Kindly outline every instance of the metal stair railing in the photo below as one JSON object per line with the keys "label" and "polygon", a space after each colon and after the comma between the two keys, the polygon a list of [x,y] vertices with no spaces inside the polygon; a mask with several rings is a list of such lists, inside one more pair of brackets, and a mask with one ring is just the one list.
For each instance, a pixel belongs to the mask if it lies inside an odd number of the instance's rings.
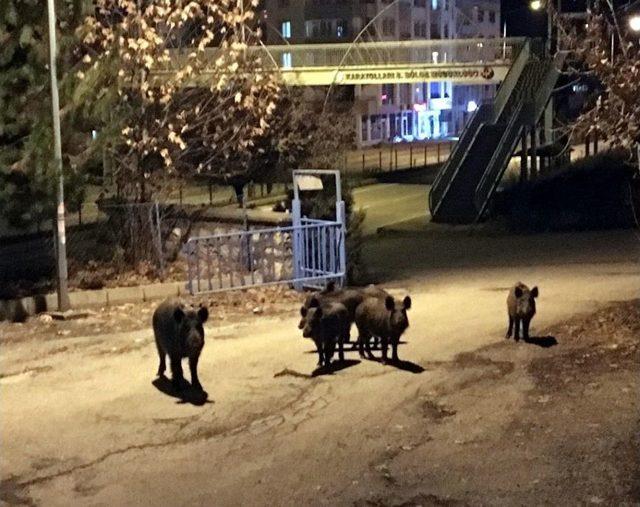
{"label": "metal stair railing", "polygon": [[545,76],[534,97],[534,101],[532,113],[534,114],[534,121],[537,121],[543,113],[552,95],[568,54],[567,52],[561,51],[556,54],[547,71]]}
{"label": "metal stair railing", "polygon": [[506,130],[499,144],[499,148],[493,156],[485,172],[476,189],[473,202],[478,210],[476,221],[482,217],[508,165],[512,155],[516,147],[523,128],[525,124],[535,125],[543,113],[555,86],[566,57],[566,53],[558,52],[553,61],[546,65],[542,79],[536,80],[536,91],[533,95],[533,101],[521,102],[509,122]]}
{"label": "metal stair railing", "polygon": [[493,155],[481,179],[476,188],[474,196],[474,204],[478,212],[476,222],[481,218],[485,211],[489,201],[501,179],[504,172],[508,166],[512,154],[519,140],[526,117],[529,113],[529,106],[521,103],[517,108],[510,120],[498,145],[498,149]]}
{"label": "metal stair railing", "polygon": [[441,202],[455,176],[459,167],[481,126],[485,123],[490,120],[493,114],[493,106],[488,104],[483,104],[476,110],[450,154],[448,159],[437,174],[428,197],[429,203],[429,208],[432,215],[436,213]]}
{"label": "metal stair railing", "polygon": [[512,66],[497,92],[494,102],[494,121],[497,121],[509,101],[519,82],[523,71],[531,56],[530,40],[527,40],[523,45],[517,57],[513,62]]}
{"label": "metal stair railing", "polygon": [[444,199],[462,164],[482,125],[489,122],[495,122],[504,109],[515,90],[531,54],[529,40],[524,41],[508,73],[500,87],[492,104],[481,105],[465,128],[459,140],[450,155],[447,161],[442,167],[432,185],[428,198],[429,209],[432,216],[436,214]]}

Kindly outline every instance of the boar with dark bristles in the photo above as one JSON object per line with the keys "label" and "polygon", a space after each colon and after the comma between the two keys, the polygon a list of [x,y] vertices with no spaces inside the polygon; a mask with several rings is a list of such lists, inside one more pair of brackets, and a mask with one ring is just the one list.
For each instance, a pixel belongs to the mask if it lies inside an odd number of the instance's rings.
{"label": "boar with dark bristles", "polygon": [[329,366],[335,350],[336,344],[338,345],[340,362],[344,360],[344,341],[348,339],[349,328],[351,324],[347,309],[343,304],[335,302],[326,302],[322,303],[315,299],[310,302],[310,307],[301,307],[302,320],[299,327],[303,330],[303,337],[314,339],[319,357],[318,366]]}
{"label": "boar with dark bristles", "polygon": [[192,385],[195,389],[202,391],[202,387],[199,381],[197,372],[198,360],[204,344],[204,331],[203,324],[208,320],[208,310],[203,305],[196,309],[176,299],[168,299],[159,305],[155,311],[152,320],[155,339],[160,361],[158,371],[158,376],[164,376],[166,368],[165,357],[169,356],[172,374],[172,382],[177,391],[183,387],[184,381],[182,366],[182,358],[188,358]]}
{"label": "boar with dark bristles", "polygon": [[[309,308],[312,301],[316,300],[321,303],[332,302],[340,303],[344,305],[348,312],[350,321],[349,326],[355,319],[356,308],[363,302],[365,298],[379,298],[382,300],[390,295],[385,291],[377,287],[370,285],[364,288],[336,288],[334,281],[328,283],[325,289],[315,294],[309,295],[304,302],[303,308]],[[299,326],[301,330],[304,326],[304,318],[303,316]],[[348,342],[351,335],[347,335]]]}
{"label": "boar with dark bristles", "polygon": [[407,312],[411,307],[411,298],[407,295],[399,307],[392,296],[388,296],[383,300],[376,298],[368,298],[356,309],[355,322],[359,333],[358,342],[360,356],[364,356],[364,350],[366,345],[367,353],[372,358],[370,342],[372,336],[380,338],[382,353],[382,362],[387,363],[387,347],[390,342],[392,349],[392,361],[398,361],[397,349],[400,338],[409,326]]}
{"label": "boar with dark bristles", "polygon": [[524,340],[529,340],[529,329],[530,323],[536,312],[536,299],[539,294],[537,286],[530,289],[524,284],[518,281],[510,290],[507,299],[507,306],[509,323],[506,338],[509,339],[513,334],[515,324],[515,340],[519,342],[520,336],[520,326],[522,323],[522,329]]}

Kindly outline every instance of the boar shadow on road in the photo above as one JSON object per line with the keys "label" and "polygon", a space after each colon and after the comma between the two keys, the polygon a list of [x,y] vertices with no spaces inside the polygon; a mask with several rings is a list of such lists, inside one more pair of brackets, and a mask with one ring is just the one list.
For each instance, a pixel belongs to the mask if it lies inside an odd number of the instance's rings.
{"label": "boar shadow on road", "polygon": [[530,337],[524,340],[526,343],[538,346],[544,348],[549,348],[558,344],[557,339],[553,336],[547,335],[549,336],[534,337]]}
{"label": "boar shadow on road", "polygon": [[160,376],[153,380],[152,383],[156,389],[170,397],[177,398],[179,404],[191,404],[197,406],[201,406],[207,403],[212,403],[214,402],[208,399],[208,392],[193,388],[186,380],[182,390],[179,391],[175,389],[170,379],[164,376]]}
{"label": "boar shadow on road", "polygon": [[[419,374],[425,371],[425,368],[418,364],[414,363],[410,361],[400,359],[396,360],[388,359],[386,365],[405,371],[416,374]],[[381,362],[381,358],[370,358],[370,360],[377,362]]]}
{"label": "boar shadow on road", "polygon": [[312,373],[312,377],[315,377],[325,375],[330,375],[341,370],[347,369],[360,363],[359,360],[346,359],[341,361],[340,360],[331,362],[328,366],[321,366],[316,368]]}

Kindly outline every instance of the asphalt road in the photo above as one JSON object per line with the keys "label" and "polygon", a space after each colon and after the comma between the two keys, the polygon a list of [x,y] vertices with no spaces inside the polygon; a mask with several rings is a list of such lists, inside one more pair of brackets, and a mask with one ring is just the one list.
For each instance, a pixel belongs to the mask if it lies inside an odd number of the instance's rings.
{"label": "asphalt road", "polygon": [[427,201],[429,186],[425,185],[415,185],[392,183],[388,184],[376,184],[358,188],[354,190],[354,196],[356,208],[362,209],[366,214],[363,230],[365,235],[375,234],[379,227],[424,216],[427,214]]}
{"label": "asphalt road", "polygon": [[[611,483],[599,484],[601,472],[586,470],[578,483],[569,476],[575,469],[559,458],[571,452],[572,441],[558,436],[558,447],[539,449],[508,444],[516,437],[510,424],[529,400],[531,387],[527,370],[512,370],[478,356],[484,347],[502,346],[510,361],[527,354],[541,362],[550,354],[546,349],[505,341],[505,298],[508,287],[517,280],[541,287],[533,333],[539,333],[553,323],[606,302],[637,297],[640,285],[639,244],[630,231],[576,235],[549,235],[526,238],[439,240],[431,238],[380,238],[369,242],[366,256],[392,290],[413,296],[410,324],[399,354],[406,361],[400,369],[348,355],[349,362],[329,376],[309,377],[317,362],[310,343],[300,337],[296,307],[284,316],[251,316],[240,322],[207,322],[208,339],[200,363],[200,377],[211,402],[202,406],[181,403],[152,386],[158,361],[150,330],[41,341],[37,335],[3,346],[0,385],[2,404],[1,447],[2,500],[9,504],[66,505],[397,505],[419,493],[422,497],[404,505],[580,505],[610,495]],[[361,197],[367,202],[386,198],[385,188],[368,190]],[[534,416],[524,422],[540,433]],[[575,430],[578,421],[572,421],[559,432]],[[432,458],[455,452],[458,459]],[[506,375],[497,392],[491,388]],[[401,460],[411,457],[411,465],[400,465]],[[497,455],[496,445],[508,446]]]}

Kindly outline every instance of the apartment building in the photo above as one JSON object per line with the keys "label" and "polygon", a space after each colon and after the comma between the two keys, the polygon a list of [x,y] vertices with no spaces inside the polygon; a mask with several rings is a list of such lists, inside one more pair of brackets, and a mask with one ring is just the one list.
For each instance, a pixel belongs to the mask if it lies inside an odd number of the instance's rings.
{"label": "apartment building", "polygon": [[[263,27],[267,44],[278,45],[287,44],[346,43],[356,40],[364,42],[410,40],[480,39],[500,37],[500,0],[264,0]],[[496,85],[457,85],[449,81],[433,81],[422,83],[399,83],[354,85],[354,112],[358,143],[362,146],[382,143],[444,138],[455,136],[460,132],[471,113],[483,102],[494,97]],[[452,55],[444,51],[434,51],[431,56],[434,63],[451,61]],[[481,40],[472,43],[482,45]]]}

